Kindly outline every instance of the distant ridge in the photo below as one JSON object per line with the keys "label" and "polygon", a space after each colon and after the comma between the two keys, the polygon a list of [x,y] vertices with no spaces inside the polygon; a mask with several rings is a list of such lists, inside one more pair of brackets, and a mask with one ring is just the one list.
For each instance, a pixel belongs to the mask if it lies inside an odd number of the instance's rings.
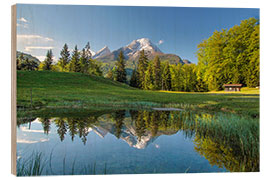
{"label": "distant ridge", "polygon": [[111,52],[109,48],[107,47],[109,46],[106,46],[104,47],[97,52],[96,51],[95,55],[93,55],[94,60],[95,59],[100,58],[104,56],[109,55]]}
{"label": "distant ridge", "polygon": [[[134,40],[129,44],[114,51],[110,52],[108,51],[108,47],[106,46],[102,49],[100,50],[102,55],[97,56],[98,52],[93,58],[98,60],[102,62],[109,63],[117,60],[120,51],[122,51],[127,62],[127,64],[131,65],[136,63],[139,57],[140,53],[140,51],[144,50],[146,55],[149,59],[153,59],[157,54],[161,60],[162,61],[168,60],[171,64],[179,64],[177,63],[185,64],[180,57],[174,54],[168,54],[164,53],[154,44],[147,38],[142,38],[140,39]],[[106,53],[102,53],[105,51],[106,49]]]}
{"label": "distant ridge", "polygon": [[18,58],[22,53],[25,60],[27,58],[30,60],[32,60],[38,63],[39,64],[40,64],[40,60],[39,59],[35,57],[30,54],[24,53],[25,52],[16,51],[16,58]]}

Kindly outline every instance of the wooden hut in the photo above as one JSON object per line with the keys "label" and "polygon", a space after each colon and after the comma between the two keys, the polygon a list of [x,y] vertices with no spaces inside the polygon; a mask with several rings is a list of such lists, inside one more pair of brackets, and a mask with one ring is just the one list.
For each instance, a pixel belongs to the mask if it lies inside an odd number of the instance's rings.
{"label": "wooden hut", "polygon": [[223,86],[225,89],[225,91],[241,91],[242,84],[224,84]]}

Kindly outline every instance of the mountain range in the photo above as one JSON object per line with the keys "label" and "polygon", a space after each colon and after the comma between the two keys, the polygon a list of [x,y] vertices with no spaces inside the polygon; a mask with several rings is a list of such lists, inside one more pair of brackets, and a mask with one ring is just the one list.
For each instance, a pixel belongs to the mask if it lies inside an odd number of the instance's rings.
{"label": "mountain range", "polygon": [[[144,149],[149,145],[155,141],[159,136],[168,135],[172,135],[177,133],[179,129],[174,129],[158,130],[155,136],[154,137],[150,131],[146,129],[143,134],[140,138],[136,132],[136,125],[132,122],[130,118],[126,118],[123,122],[121,130],[121,134],[119,135],[119,139],[121,139],[126,142],[129,146],[138,149]],[[88,129],[88,132],[93,131],[98,135],[103,138],[109,133],[117,137],[117,131],[114,123],[106,120],[104,122],[104,116],[102,116],[97,124]]]}
{"label": "mountain range", "polygon": [[140,51],[144,50],[146,55],[147,55],[148,59],[153,59],[157,54],[162,62],[163,61],[167,60],[172,64],[179,64],[177,63],[186,64],[190,64],[191,62],[187,60],[183,61],[180,57],[174,54],[168,54],[164,53],[154,44],[147,38],[142,38],[140,39],[134,40],[129,44],[116,50],[111,52],[109,48],[106,46],[97,52],[93,57],[95,59],[104,63],[110,63],[116,61],[120,52],[121,51],[122,51],[127,62],[127,66],[132,65],[133,65],[138,61],[140,53]]}
{"label": "mountain range", "polygon": [[[140,39],[134,40],[129,44],[116,50],[112,51],[111,52],[108,46],[103,47],[103,48],[96,52],[95,52],[91,50],[92,56],[92,58],[97,60],[98,61],[105,63],[103,70],[107,71],[108,69],[113,67],[117,59],[120,52],[121,51],[123,52],[126,62],[126,67],[129,69],[134,69],[135,66],[139,58],[140,52],[140,51],[144,50],[146,55],[150,61],[151,60],[157,55],[158,55],[161,61],[163,61],[167,60],[171,64],[179,64],[177,63],[186,64],[192,64],[189,60],[185,59],[181,59],[178,55],[172,54],[163,53],[158,47],[147,38],[142,38]],[[37,58],[29,54],[17,51],[17,57],[22,53],[25,59],[26,57],[30,60],[35,60],[38,64],[41,62]]]}

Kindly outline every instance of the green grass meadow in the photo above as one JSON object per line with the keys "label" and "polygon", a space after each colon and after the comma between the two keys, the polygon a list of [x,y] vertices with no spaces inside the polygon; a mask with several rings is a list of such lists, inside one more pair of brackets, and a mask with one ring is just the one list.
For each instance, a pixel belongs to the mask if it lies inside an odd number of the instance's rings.
{"label": "green grass meadow", "polygon": [[87,75],[79,73],[63,72],[39,71],[17,71],[17,107],[22,108],[78,108],[103,107],[114,108],[118,107],[133,108],[169,107],[175,107],[184,109],[210,111],[220,112],[218,111],[229,112],[255,117],[259,117],[259,91],[257,90],[244,88],[243,93],[228,93],[223,91],[217,92],[198,93],[196,92],[172,92],[148,91],[136,89],[124,84],[101,77]]}

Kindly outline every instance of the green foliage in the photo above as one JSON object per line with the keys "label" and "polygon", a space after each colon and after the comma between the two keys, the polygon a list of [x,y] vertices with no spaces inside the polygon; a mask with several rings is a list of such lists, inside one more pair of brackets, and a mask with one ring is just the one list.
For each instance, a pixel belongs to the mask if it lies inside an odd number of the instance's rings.
{"label": "green foliage", "polygon": [[196,66],[194,64],[188,65],[186,64],[182,66],[183,82],[183,91],[190,92],[190,91],[193,92],[197,91],[196,86],[197,82],[196,71]]}
{"label": "green foliage", "polygon": [[139,74],[137,68],[135,68],[132,73],[132,75],[130,81],[130,86],[132,87],[139,88]]}
{"label": "green foliage", "polygon": [[148,63],[148,59],[146,55],[145,54],[144,50],[143,49],[140,53],[140,54],[138,62],[138,66],[137,71],[138,71],[139,87],[143,89],[145,86],[146,88],[145,82],[146,84],[145,79],[145,72],[147,69]]}
{"label": "green foliage", "polygon": [[113,80],[114,80],[115,73],[114,73],[112,69],[109,69],[108,74],[107,72],[106,78]]}
{"label": "green foliage", "polygon": [[127,79],[126,74],[125,63],[124,56],[122,51],[120,51],[118,59],[116,63],[116,80],[123,83],[126,83]]}
{"label": "green foliage", "polygon": [[203,114],[200,116],[196,115],[195,118],[196,127],[195,150],[205,157],[209,161],[211,165],[216,165],[219,167],[225,167],[229,170],[233,172],[246,171],[259,171],[259,123],[258,119],[252,119],[245,117],[241,117],[233,115],[219,115],[221,114],[211,115]]}
{"label": "green foliage", "polygon": [[125,110],[118,110],[120,111],[116,111],[112,116],[113,121],[115,122],[116,134],[115,134],[118,139],[120,138],[122,132],[122,128],[124,124],[123,122],[125,117]]}
{"label": "green foliage", "polygon": [[145,73],[145,76],[144,83],[145,81],[143,89],[148,90],[153,90],[154,88],[154,80],[153,73],[154,75],[153,71],[153,67],[151,66],[153,66],[151,62],[149,62],[147,69]]}
{"label": "green foliage", "polygon": [[172,82],[172,89],[175,91],[183,91],[184,87],[183,89],[183,83],[184,79],[182,71],[182,65],[180,64],[176,64],[178,65],[173,65],[171,66]]}
{"label": "green foliage", "polygon": [[33,60],[29,60],[27,56],[26,59],[21,61],[20,59],[19,62],[17,60],[18,65],[17,63],[17,69],[20,70],[24,70],[33,71],[38,69],[38,64],[37,62]]}
{"label": "green foliage", "polygon": [[83,47],[83,50],[82,50],[79,62],[80,66],[80,72],[83,73],[88,73],[88,71],[90,67],[90,59],[88,59],[88,57],[86,53],[86,51]]}
{"label": "green foliage", "polygon": [[37,58],[32,56],[32,55],[17,51],[16,54],[16,60],[17,70],[27,70],[29,71],[38,70],[38,65],[39,67],[40,62]]}
{"label": "green foliage", "polygon": [[162,73],[161,68],[161,63],[159,57],[160,56],[155,56],[154,60],[153,61],[153,79],[154,89],[156,90],[160,90],[162,86],[162,81],[161,77]]}
{"label": "green foliage", "polygon": [[21,68],[22,70],[21,65],[24,60],[24,58],[22,52],[19,56],[19,57],[16,58],[16,60],[17,70],[21,70]]}
{"label": "green foliage", "polygon": [[260,25],[257,25],[251,35],[250,38],[248,53],[250,55],[249,57],[250,59],[247,70],[247,82],[246,82],[248,87],[254,87],[259,86],[260,82],[260,58],[259,39],[260,41],[259,33]]}
{"label": "green foliage", "polygon": [[162,68],[162,90],[166,90],[170,91],[172,86],[171,83],[171,74],[169,62],[168,61],[162,64],[163,67]]}
{"label": "green foliage", "polygon": [[259,86],[259,27],[258,20],[254,18],[249,18],[251,19],[241,21],[241,24],[235,26],[228,30],[215,31],[211,37],[198,45],[199,50],[197,52],[198,62],[197,79],[200,84],[199,88],[201,92],[201,90],[205,89],[205,84],[209,90],[221,90],[223,85],[223,84],[234,83],[240,83],[248,86],[249,87],[254,87]]}
{"label": "green foliage", "polygon": [[51,70],[52,68],[53,57],[52,50],[48,50],[46,56],[45,60],[40,64],[44,64],[42,66],[42,70]]}
{"label": "green foliage", "polygon": [[88,74],[92,75],[101,76],[103,75],[103,73],[101,69],[101,63],[95,60],[91,60],[90,67],[88,70]]}
{"label": "green foliage", "polygon": [[62,50],[61,50],[60,54],[60,58],[58,62],[59,66],[61,67],[61,71],[67,71],[67,66],[70,60],[70,54],[68,49],[68,45],[65,43]]}
{"label": "green foliage", "polygon": [[80,55],[78,50],[77,45],[76,45],[73,51],[73,52],[70,63],[69,70],[71,72],[80,72],[81,68],[80,65],[80,61],[79,63],[80,59]]}

